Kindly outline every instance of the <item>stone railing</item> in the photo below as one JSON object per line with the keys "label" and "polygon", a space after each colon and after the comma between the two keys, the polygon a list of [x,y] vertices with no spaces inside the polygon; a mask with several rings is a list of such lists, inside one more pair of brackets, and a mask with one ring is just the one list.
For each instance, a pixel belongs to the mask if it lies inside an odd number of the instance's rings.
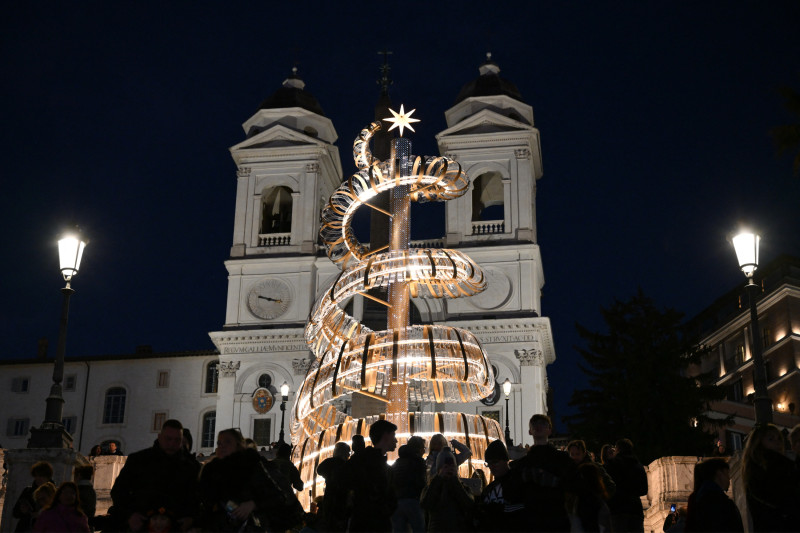
{"label": "stone railing", "polygon": [[444,248],[444,238],[440,238],[436,239],[432,239],[416,240],[410,241],[409,246],[412,248],[431,248],[435,249]]}
{"label": "stone railing", "polygon": [[259,246],[263,247],[286,246],[291,244],[291,233],[271,233],[269,234],[259,234]]}
{"label": "stone railing", "polygon": [[504,233],[505,228],[503,220],[493,220],[489,221],[472,221],[472,235],[483,235]]}

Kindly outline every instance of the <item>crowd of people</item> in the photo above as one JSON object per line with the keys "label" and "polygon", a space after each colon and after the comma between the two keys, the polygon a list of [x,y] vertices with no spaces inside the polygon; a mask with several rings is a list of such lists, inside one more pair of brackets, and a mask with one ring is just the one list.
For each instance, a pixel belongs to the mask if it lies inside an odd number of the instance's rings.
{"label": "crowd of people", "polygon": [[[533,442],[513,462],[503,441],[490,442],[483,457],[490,474],[488,480],[482,469],[470,468],[471,478],[459,477],[459,466],[471,459],[472,451],[464,444],[437,434],[428,442],[416,435],[400,448],[392,465],[386,456],[397,448],[396,425],[380,419],[369,427],[370,447],[361,435],[335,445],[332,456],[319,463],[316,473],[325,479],[325,489],[305,511],[295,493],[305,488],[299,472],[290,460],[291,446],[279,442],[276,458],[269,460],[235,428],[219,431],[215,456],[201,465],[190,452],[180,421],[167,420],[152,447],[130,454],[110,491],[113,504],[106,516],[94,516],[96,497],[91,483],[92,465],[75,468],[75,479],[55,487],[52,467],[43,461],[32,466],[33,484],[24,490],[13,510],[18,521],[16,531],[76,532],[101,531],[171,531],[358,532],[510,532],[515,531],[644,532],[644,512],[640,498],[648,492],[647,473],[635,455],[633,443],[625,438],[602,448],[596,459],[582,440],[571,441],[563,451],[549,443],[553,427],[547,415],[536,414],[528,423]],[[775,425],[757,426],[748,437],[742,460],[742,473],[754,531],[798,531],[800,519],[800,425],[789,436],[797,458],[793,461],[784,454],[784,437]],[[670,514],[662,529],[668,533],[704,531],[744,532],[741,512],[727,494],[730,483],[730,468],[725,457],[712,457],[695,465],[693,490],[687,505]]]}

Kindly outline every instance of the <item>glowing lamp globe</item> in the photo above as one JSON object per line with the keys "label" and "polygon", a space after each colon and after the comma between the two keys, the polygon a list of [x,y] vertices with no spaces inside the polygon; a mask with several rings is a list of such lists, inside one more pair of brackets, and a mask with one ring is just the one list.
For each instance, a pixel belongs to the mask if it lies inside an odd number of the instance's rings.
{"label": "glowing lamp globe", "polygon": [[732,240],[740,267],[747,278],[752,278],[754,271],[758,268],[759,254],[759,250],[760,236],[756,234],[748,232],[742,232],[735,236]]}
{"label": "glowing lamp globe", "polygon": [[504,381],[504,382],[502,386],[503,392],[507,398],[509,396],[511,391],[512,385],[508,378]]}
{"label": "glowing lamp globe", "polygon": [[67,235],[58,241],[60,265],[60,268],[65,281],[69,282],[78,272],[83,252],[87,243],[74,235]]}
{"label": "glowing lamp globe", "polygon": [[284,401],[288,400],[289,390],[289,385],[285,382],[284,382],[280,389],[281,390],[282,400]]}

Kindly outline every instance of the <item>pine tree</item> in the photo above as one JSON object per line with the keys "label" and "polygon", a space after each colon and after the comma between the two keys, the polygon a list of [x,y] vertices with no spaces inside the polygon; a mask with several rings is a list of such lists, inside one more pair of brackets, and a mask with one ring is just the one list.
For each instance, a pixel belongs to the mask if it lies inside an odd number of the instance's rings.
{"label": "pine tree", "polygon": [[587,343],[587,348],[577,348],[584,361],[579,367],[589,378],[590,389],[575,390],[569,405],[578,408],[578,414],[565,417],[571,433],[599,446],[626,437],[634,442],[636,454],[645,464],[661,456],[678,455],[702,455],[710,450],[714,439],[713,430],[722,422],[704,416],[709,404],[724,397],[724,389],[712,384],[712,376],[696,373],[702,356],[707,350],[690,344],[684,335],[682,325],[683,314],[673,309],[659,310],[654,302],[640,290],[627,302],[616,301],[608,308],[601,309],[608,333],[593,332],[576,323],[578,334]]}

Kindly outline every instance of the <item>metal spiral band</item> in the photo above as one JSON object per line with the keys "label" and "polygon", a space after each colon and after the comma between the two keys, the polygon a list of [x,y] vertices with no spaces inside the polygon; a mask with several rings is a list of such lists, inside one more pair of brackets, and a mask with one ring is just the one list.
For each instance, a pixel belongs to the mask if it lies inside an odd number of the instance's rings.
{"label": "metal spiral band", "polygon": [[[388,251],[371,251],[357,240],[350,225],[354,213],[377,194],[394,189],[392,202],[448,200],[466,194],[470,181],[457,162],[445,157],[415,157],[407,154],[411,144],[401,138],[393,145],[396,161],[376,162],[369,148],[369,140],[382,125],[376,121],[363,130],[354,143],[353,152],[358,172],[341,185],[332,195],[321,216],[321,237],[330,258],[344,270],[315,303],[303,334],[315,357],[299,390],[291,416],[294,459],[313,492],[317,488],[315,465],[330,454],[336,441],[349,440],[357,433],[367,436],[370,423],[382,417],[397,424],[400,444],[413,434],[425,436],[441,433],[471,445],[474,459],[481,459],[488,442],[503,437],[499,424],[491,419],[463,413],[426,413],[406,411],[408,402],[472,402],[492,395],[495,381],[488,357],[475,336],[467,330],[441,325],[408,325],[408,298],[455,298],[471,296],[485,290],[484,274],[478,265],[462,252],[444,249],[408,249],[408,220],[392,226],[399,228]],[[385,331],[373,331],[345,312],[344,305],[354,296],[378,287],[389,288],[390,324]],[[344,412],[343,401],[355,391],[390,404],[387,414],[355,420]],[[400,287],[406,299],[391,296]],[[391,217],[402,217],[392,209]]]}

